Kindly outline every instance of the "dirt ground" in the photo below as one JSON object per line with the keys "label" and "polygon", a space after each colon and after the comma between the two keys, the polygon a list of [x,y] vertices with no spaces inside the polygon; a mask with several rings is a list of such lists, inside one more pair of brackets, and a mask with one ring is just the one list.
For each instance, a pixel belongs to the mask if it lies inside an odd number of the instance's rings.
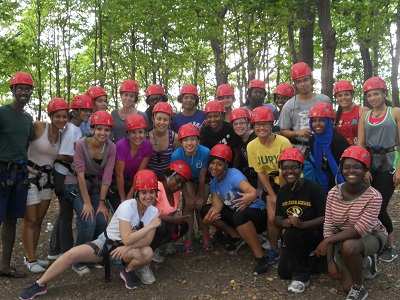
{"label": "dirt ground", "polygon": [[[157,280],[153,285],[141,285],[139,289],[133,290],[127,290],[119,276],[120,266],[112,265],[112,280],[108,283],[104,283],[104,270],[92,269],[90,274],[80,277],[75,272],[70,270],[49,284],[47,295],[37,297],[37,299],[121,299],[125,297],[139,299],[265,299],[345,299],[345,294],[341,291],[339,282],[332,279],[326,273],[318,275],[312,277],[310,285],[302,295],[295,295],[287,291],[287,287],[290,282],[278,278],[276,268],[272,265],[267,273],[257,276],[251,275],[255,263],[251,251],[247,246],[240,249],[237,254],[231,255],[224,252],[222,245],[216,245],[215,250],[209,253],[203,251],[200,244],[195,244],[195,252],[189,255],[180,251],[182,245],[177,245],[177,253],[166,258],[165,262],[160,264],[152,262],[151,267]],[[369,292],[369,299],[399,299],[400,281],[400,257],[392,263],[378,263],[379,274],[375,279],[366,281],[365,285]],[[20,291],[32,283],[38,275],[30,273],[23,279],[0,278],[0,299],[17,299]],[[52,222],[58,209],[54,200],[44,222],[38,253],[40,258],[44,258],[47,253],[49,234],[46,229],[48,222]],[[400,213],[400,191],[396,190],[389,207],[395,230],[395,240],[400,249],[399,217]],[[22,260],[23,254],[23,249],[19,234],[21,222],[19,222],[17,239],[13,257],[12,265],[22,270],[26,270]]]}

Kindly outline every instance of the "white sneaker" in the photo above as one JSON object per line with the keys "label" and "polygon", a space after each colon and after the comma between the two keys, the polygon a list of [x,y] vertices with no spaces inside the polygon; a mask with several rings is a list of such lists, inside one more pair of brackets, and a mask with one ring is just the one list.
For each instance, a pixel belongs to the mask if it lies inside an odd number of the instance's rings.
{"label": "white sneaker", "polygon": [[308,286],[310,281],[304,282],[299,281],[295,280],[293,280],[289,286],[288,289],[288,291],[296,293],[300,293],[304,292],[306,287]]}
{"label": "white sneaker", "polygon": [[158,263],[160,263],[164,262],[165,258],[166,257],[162,256],[160,251],[158,247],[154,252],[153,254],[153,258],[152,260]]}
{"label": "white sneaker", "polygon": [[174,242],[169,242],[168,244],[167,242],[165,249],[165,253],[171,255],[176,253],[176,249],[175,244]]}
{"label": "white sneaker", "polygon": [[77,264],[72,265],[72,269],[78,274],[81,276],[85,275],[89,273],[90,273],[90,269],[88,268],[86,264],[77,263]]}
{"label": "white sneaker", "polygon": [[[266,241],[260,246],[264,249],[267,250],[271,250],[271,245],[268,239],[266,239]],[[282,240],[278,239],[278,249],[282,248],[281,247],[281,241]]]}
{"label": "white sneaker", "polygon": [[46,260],[36,259],[39,265],[43,267],[43,268],[47,268],[50,264],[50,261]]}
{"label": "white sneaker", "polygon": [[24,263],[30,272],[37,274],[39,273],[43,273],[47,270],[41,266],[37,260],[33,262],[28,262],[26,258],[24,256],[23,261],[24,259]]}
{"label": "white sneaker", "polygon": [[365,273],[365,278],[368,279],[373,279],[377,276],[378,272],[377,265],[377,254],[373,254],[375,255],[368,256],[369,266],[366,270]]}
{"label": "white sneaker", "polygon": [[149,265],[146,265],[136,270],[136,273],[142,282],[143,283],[148,285],[153,284],[156,280],[153,273],[149,267]]}
{"label": "white sneaker", "polygon": [[53,261],[59,258],[62,254],[58,254],[56,255],[48,255],[47,257],[49,260]]}
{"label": "white sneaker", "polygon": [[88,266],[96,269],[104,269],[104,266],[98,263],[88,263]]}

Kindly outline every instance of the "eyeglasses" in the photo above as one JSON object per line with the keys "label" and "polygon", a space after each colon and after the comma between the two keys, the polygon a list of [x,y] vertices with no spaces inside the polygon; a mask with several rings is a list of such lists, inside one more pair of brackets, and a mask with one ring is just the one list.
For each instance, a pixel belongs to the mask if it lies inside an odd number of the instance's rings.
{"label": "eyeglasses", "polygon": [[285,166],[281,167],[281,170],[284,172],[288,172],[289,170],[294,172],[300,169],[301,167],[298,165],[294,165],[292,166]]}
{"label": "eyeglasses", "polygon": [[363,166],[361,165],[352,165],[354,166],[349,165],[345,165],[341,168],[345,171],[351,171],[360,172],[363,168]]}
{"label": "eyeglasses", "polygon": [[240,126],[241,127],[246,125],[248,123],[244,121],[245,122],[241,122],[233,123],[232,124],[233,127],[237,127]]}
{"label": "eyeglasses", "polygon": [[32,93],[33,91],[34,90],[30,87],[22,88],[24,87],[16,87],[16,91],[19,92],[23,92],[23,91],[27,93]]}
{"label": "eyeglasses", "polygon": [[298,79],[293,82],[297,85],[305,83],[308,83],[310,81],[310,77],[307,76],[306,78],[302,79]]}
{"label": "eyeglasses", "polygon": [[254,128],[258,129],[262,127],[267,128],[271,127],[272,126],[272,122],[268,122],[264,123],[256,123],[254,124]]}

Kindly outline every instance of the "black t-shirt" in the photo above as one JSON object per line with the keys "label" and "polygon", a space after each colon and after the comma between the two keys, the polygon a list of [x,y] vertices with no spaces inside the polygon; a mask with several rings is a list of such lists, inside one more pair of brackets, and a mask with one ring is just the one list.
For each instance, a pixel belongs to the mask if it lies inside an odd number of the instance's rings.
{"label": "black t-shirt", "polygon": [[221,130],[217,132],[213,131],[210,126],[202,127],[200,135],[200,144],[207,147],[207,148],[211,149],[217,144],[225,144],[229,146],[232,150],[236,148],[239,149],[242,139],[235,133],[231,124],[227,122],[223,122],[223,126]]}
{"label": "black t-shirt", "polygon": [[282,216],[285,220],[290,215],[299,217],[300,221],[308,221],[325,215],[326,198],[326,194],[323,188],[316,182],[305,179],[305,182],[301,189],[295,192],[291,190],[288,184],[287,184],[278,190],[276,202],[276,216]]}

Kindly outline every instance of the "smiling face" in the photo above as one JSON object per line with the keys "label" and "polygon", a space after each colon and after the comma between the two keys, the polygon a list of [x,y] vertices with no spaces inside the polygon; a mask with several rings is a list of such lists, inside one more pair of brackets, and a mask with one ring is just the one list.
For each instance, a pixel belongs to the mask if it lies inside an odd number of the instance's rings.
{"label": "smiling face", "polygon": [[78,114],[79,119],[83,122],[87,122],[89,119],[92,113],[92,109],[86,108],[83,108],[79,109],[74,109],[75,115],[77,115],[79,110],[79,116]]}
{"label": "smiling face", "polygon": [[25,84],[15,84],[12,89],[12,93],[16,102],[23,106],[28,103],[33,92],[33,90],[32,86]]}
{"label": "smiling face", "polygon": [[171,119],[170,115],[160,112],[158,112],[153,115],[153,119],[154,125],[157,130],[161,132],[163,132],[167,130],[169,125],[170,125]]}
{"label": "smiling face", "polygon": [[130,130],[128,133],[129,140],[131,144],[137,147],[141,145],[145,139],[146,133],[145,129],[133,129],[135,130]]}
{"label": "smiling face", "polygon": [[182,189],[185,185],[187,181],[186,180],[183,176],[177,173],[170,178],[170,179],[167,184],[172,193],[174,193]]}
{"label": "smiling face", "polygon": [[222,161],[222,160],[215,158],[217,159],[213,159],[209,164],[209,170],[212,177],[217,177],[221,175],[225,170],[226,167],[225,162]]}
{"label": "smiling face", "polygon": [[223,102],[225,107],[225,110],[231,109],[234,101],[233,96],[220,96],[222,97],[218,97],[217,100],[219,100]]}
{"label": "smiling face", "polygon": [[291,185],[295,184],[295,183],[300,177],[302,170],[301,165],[299,162],[291,160],[287,160],[282,162],[281,166],[282,174],[283,178]]}
{"label": "smiling face", "polygon": [[199,141],[197,136],[190,136],[186,137],[181,140],[181,144],[185,152],[185,155],[189,157],[192,157],[195,153],[196,152]]}
{"label": "smiling face", "polygon": [[107,100],[107,96],[103,95],[98,97],[93,100],[94,107],[94,111],[106,111],[108,102]]}
{"label": "smiling face", "polygon": [[108,139],[111,133],[111,126],[107,125],[96,125],[94,128],[94,138],[99,141],[104,142]]}
{"label": "smiling face", "polygon": [[325,127],[326,127],[325,121],[323,117],[313,117],[312,120],[312,127],[317,134],[321,134],[325,131]]}
{"label": "smiling face", "polygon": [[351,107],[351,106],[353,102],[353,93],[350,91],[344,91],[337,93],[335,96],[337,100],[337,102],[341,107],[345,109]]}
{"label": "smiling face", "polygon": [[289,97],[283,95],[277,94],[276,93],[275,99],[275,103],[279,110],[283,109],[282,108],[289,99]]}
{"label": "smiling face", "polygon": [[68,121],[68,111],[66,110],[59,110],[52,113],[50,117],[52,125],[56,127],[58,129],[63,129],[67,123]]}
{"label": "smiling face", "polygon": [[373,89],[375,90],[370,90],[366,92],[366,95],[368,103],[373,107],[371,108],[377,108],[384,103],[384,96],[381,91],[380,89]]}
{"label": "smiling face", "polygon": [[223,122],[224,118],[222,113],[218,112],[211,112],[206,114],[207,121],[209,122],[209,126],[214,130],[216,130],[220,128]]}
{"label": "smiling face", "polygon": [[182,98],[182,108],[188,110],[193,110],[195,108],[196,104],[196,96],[192,94],[184,94]]}
{"label": "smiling face", "polygon": [[133,106],[137,101],[137,94],[133,92],[121,92],[120,94],[122,102],[123,107],[128,108]]}
{"label": "smiling face", "polygon": [[255,122],[253,125],[254,131],[257,136],[261,138],[263,138],[268,137],[271,133],[272,126],[272,122]]}
{"label": "smiling face", "polygon": [[343,161],[342,168],[342,173],[343,177],[347,183],[352,184],[359,184],[363,182],[364,180],[365,170],[363,164],[359,161],[351,158],[347,158]]}
{"label": "smiling face", "polygon": [[233,121],[232,124],[234,131],[237,135],[242,136],[250,129],[250,125],[246,118],[241,118]]}
{"label": "smiling face", "polygon": [[155,200],[157,195],[156,190],[152,189],[154,190],[139,190],[138,193],[138,202],[142,207],[146,208],[151,205],[152,205]]}

